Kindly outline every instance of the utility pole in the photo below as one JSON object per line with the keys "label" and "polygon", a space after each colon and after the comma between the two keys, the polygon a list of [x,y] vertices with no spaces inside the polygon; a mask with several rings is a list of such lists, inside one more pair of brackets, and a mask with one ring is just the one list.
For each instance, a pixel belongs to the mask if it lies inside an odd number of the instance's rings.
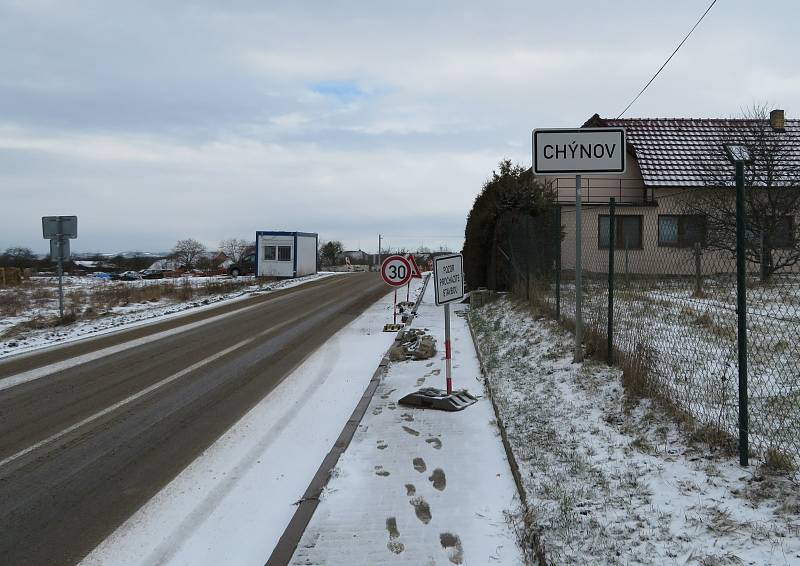
{"label": "utility pole", "polygon": [[379,268],[382,262],[381,259],[381,246],[382,238],[381,234],[379,234],[378,245],[377,264]]}

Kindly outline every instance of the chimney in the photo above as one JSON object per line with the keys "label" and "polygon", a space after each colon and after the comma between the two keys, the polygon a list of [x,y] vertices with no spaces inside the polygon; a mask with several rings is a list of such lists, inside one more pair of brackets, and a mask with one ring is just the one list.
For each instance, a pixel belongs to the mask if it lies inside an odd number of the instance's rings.
{"label": "chimney", "polygon": [[780,131],[784,131],[784,110],[779,109],[775,109],[770,112],[770,125],[773,130]]}

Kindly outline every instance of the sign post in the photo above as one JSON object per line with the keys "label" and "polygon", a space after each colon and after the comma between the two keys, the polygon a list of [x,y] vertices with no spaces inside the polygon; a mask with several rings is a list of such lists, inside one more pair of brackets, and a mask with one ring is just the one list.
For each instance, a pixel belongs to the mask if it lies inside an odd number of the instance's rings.
{"label": "sign post", "polygon": [[[535,175],[575,174],[576,243],[575,280],[576,291],[575,322],[576,331],[573,362],[583,361],[582,276],[582,211],[581,174],[623,174],[626,169],[626,136],[624,128],[580,128],[578,129],[535,129],[532,136],[533,167]],[[615,246],[615,238],[613,234],[608,245]]]}
{"label": "sign post", "polygon": [[450,304],[464,298],[463,257],[459,254],[446,255],[434,258],[434,281],[436,305],[444,305],[445,325],[445,348],[446,370],[446,391],[449,396],[452,392],[452,354],[450,324]]}
{"label": "sign post", "polygon": [[394,288],[393,323],[384,326],[384,331],[396,331],[400,329],[397,323],[397,288],[402,286],[409,282],[413,274],[411,266],[406,258],[400,255],[390,255],[385,259],[381,265],[381,276],[386,283]]}
{"label": "sign post", "polygon": [[398,404],[449,411],[460,411],[476,402],[477,398],[464,389],[454,393],[452,386],[452,353],[450,323],[450,303],[462,300],[464,295],[463,258],[459,253],[436,257],[433,263],[433,275],[435,291],[435,302],[437,306],[444,305],[445,325],[446,391],[431,387],[426,387],[404,396],[398,400]]}
{"label": "sign post", "polygon": [[70,255],[70,250],[69,239],[73,239],[77,238],[77,216],[44,216],[42,220],[43,237],[50,240],[51,259],[57,260],[57,269],[59,289],[59,308],[60,318],[63,319],[64,315],[63,284],[63,262],[69,259]]}
{"label": "sign post", "polygon": [[[422,275],[420,270],[414,258],[414,254],[407,254],[406,257],[411,267],[412,273],[411,278],[416,279],[421,279]],[[407,295],[406,302],[408,303],[410,300],[410,279],[407,285]]]}

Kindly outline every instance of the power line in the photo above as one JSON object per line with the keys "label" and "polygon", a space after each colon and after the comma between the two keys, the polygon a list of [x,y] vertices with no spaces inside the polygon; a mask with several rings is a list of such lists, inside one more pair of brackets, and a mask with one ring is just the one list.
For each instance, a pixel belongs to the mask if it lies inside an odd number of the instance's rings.
{"label": "power line", "polygon": [[666,66],[705,17],[712,7],[716,4],[717,0],[713,0],[699,19],[678,45],[669,57],[635,97],[616,118],[619,119],[638,99],[655,79]]}

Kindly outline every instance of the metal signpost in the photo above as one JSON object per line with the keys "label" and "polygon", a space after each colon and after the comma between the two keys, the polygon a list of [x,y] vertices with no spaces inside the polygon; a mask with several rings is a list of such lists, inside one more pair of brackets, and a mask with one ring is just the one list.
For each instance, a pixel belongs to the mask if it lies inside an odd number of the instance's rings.
{"label": "metal signpost", "polygon": [[[576,295],[575,320],[576,331],[575,338],[574,361],[579,362],[583,360],[582,280],[582,261],[581,174],[623,174],[626,169],[626,137],[624,128],[580,128],[578,129],[537,129],[533,131],[532,138],[533,168],[535,174],[540,176],[567,174],[575,175],[576,239],[576,253],[575,276]],[[608,245],[614,246],[613,235]]]}
{"label": "metal signpost", "polygon": [[59,285],[59,308],[60,318],[63,319],[64,313],[63,288],[63,262],[68,260],[70,256],[70,250],[69,239],[73,239],[77,238],[77,216],[44,216],[42,220],[43,237],[50,240],[50,249],[51,259],[56,260]]}
{"label": "metal signpost", "polygon": [[396,331],[400,329],[397,326],[397,288],[402,286],[409,282],[413,274],[412,267],[406,258],[400,255],[390,255],[382,262],[380,270],[381,276],[386,283],[394,288],[394,305],[393,324],[384,326],[384,331]]}
{"label": "metal signpost", "polygon": [[452,393],[452,373],[451,362],[452,354],[450,330],[450,303],[462,300],[464,295],[463,258],[460,253],[451,255],[435,257],[433,271],[435,294],[435,301],[437,306],[444,305],[445,323],[445,347],[446,369],[446,389],[448,395]]}
{"label": "metal signpost", "polygon": [[[422,279],[422,274],[414,258],[413,254],[407,254],[406,258],[411,266],[412,273],[411,278],[414,279]],[[408,303],[410,300],[410,279],[407,285],[407,295],[406,302]]]}
{"label": "metal signpost", "polygon": [[446,391],[431,387],[426,387],[399,399],[397,404],[448,411],[460,411],[476,402],[477,398],[469,393],[466,389],[453,392],[452,385],[452,353],[450,323],[450,303],[461,301],[464,297],[463,259],[460,253],[436,257],[433,264],[433,271],[435,302],[437,306],[444,305],[445,325]]}

